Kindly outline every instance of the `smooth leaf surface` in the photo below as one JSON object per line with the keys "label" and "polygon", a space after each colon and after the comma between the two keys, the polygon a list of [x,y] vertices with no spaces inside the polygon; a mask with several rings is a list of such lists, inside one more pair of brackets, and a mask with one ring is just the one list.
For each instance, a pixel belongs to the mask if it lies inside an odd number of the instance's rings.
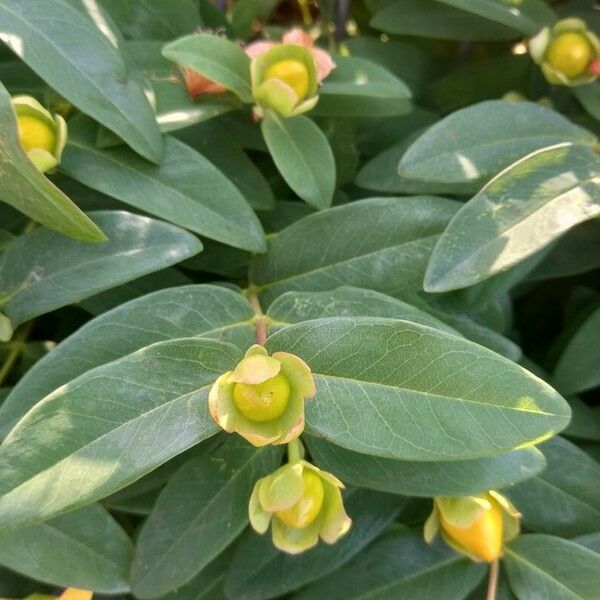
{"label": "smooth leaf surface", "polygon": [[157,271],[198,253],[202,247],[201,243],[192,235],[177,227],[145,217],[118,211],[101,211],[91,214],[110,240],[103,245],[89,244],[63,237],[46,229],[40,228],[21,236],[0,257],[0,301],[3,311],[10,319],[14,326],[34,317],[75,302],[153,271]]}
{"label": "smooth leaf surface", "polygon": [[505,553],[504,563],[508,572],[510,585],[520,600],[537,600],[542,597],[554,600],[596,600],[598,596],[598,574],[600,570],[600,555],[571,541],[541,534],[535,535],[521,535],[507,546]]}
{"label": "smooth leaf surface", "polygon": [[353,520],[351,529],[347,534],[333,545],[321,544],[310,551],[301,555],[288,555],[277,550],[273,545],[269,535],[260,536],[250,530],[242,539],[233,557],[231,566],[226,580],[225,590],[230,600],[265,600],[278,597],[319,579],[343,565],[357,554],[384,530],[397,515],[405,499],[370,491],[353,489],[345,494],[344,503],[347,512]]}
{"label": "smooth leaf surface", "polygon": [[432,126],[413,143],[402,157],[399,164],[400,176],[420,180],[455,184],[486,180],[524,156],[536,150],[563,142],[593,144],[596,138],[591,132],[573,124],[557,112],[530,102],[514,102],[499,100],[489,100],[457,111]]}
{"label": "smooth leaf surface", "polygon": [[312,456],[320,467],[333,473],[344,481],[359,486],[382,491],[413,496],[464,495],[476,494],[485,489],[498,489],[532,477],[540,472],[546,464],[543,454],[535,448],[528,448],[493,457],[446,462],[401,461],[354,452],[328,442],[320,438],[311,435],[305,437]]}
{"label": "smooth leaf surface", "polygon": [[600,531],[600,465],[583,451],[563,438],[557,437],[542,444],[540,448],[547,460],[547,468],[534,478],[510,488],[507,493],[523,515],[523,523],[529,529],[536,532],[557,535],[563,537],[572,537],[595,531]]}
{"label": "smooth leaf surface", "polygon": [[235,346],[207,339],[186,338],[157,343],[115,361],[91,370],[50,394],[21,420],[0,446],[0,466],[3,476],[0,486],[0,524],[6,526],[42,520],[100,499],[124,487],[186,449],[215,434],[219,430],[207,411],[207,393],[217,377],[241,360],[241,353]]}
{"label": "smooth leaf surface", "polygon": [[330,290],[345,285],[368,288],[393,295],[403,291],[421,289],[425,266],[435,242],[460,205],[454,201],[430,197],[372,198],[355,202],[305,217],[282,231],[270,241],[267,254],[254,260],[250,269],[250,279],[258,288],[266,305],[285,291],[315,291]]}
{"label": "smooth leaf surface", "polygon": [[319,116],[342,117],[368,117],[397,115],[409,111],[411,94],[409,88],[397,77],[389,71],[376,63],[360,57],[337,56],[333,57],[336,67],[326,79],[318,91],[319,101],[314,110],[314,114]]}
{"label": "smooth leaf surface", "polygon": [[127,592],[129,588],[129,571],[133,553],[133,546],[128,536],[106,510],[98,505],[91,505],[42,523],[13,529],[0,530],[0,563],[28,576],[61,587],[74,587],[93,590],[99,593],[113,594]]}
{"label": "smooth leaf surface", "polygon": [[0,82],[0,199],[46,227],[75,238],[92,242],[100,242],[107,239],[101,230],[70,199],[36,168],[24,151],[19,141],[16,116],[12,107],[9,93]]}
{"label": "smooth leaf surface", "polygon": [[484,565],[472,562],[439,543],[430,546],[425,544],[420,530],[412,531],[404,528],[382,538],[344,567],[310,586],[297,595],[298,600],[321,600],[325,598],[343,597],[354,600],[394,600],[405,597],[414,600],[462,600],[473,590],[484,576],[486,570]]}
{"label": "smooth leaf surface", "polygon": [[387,319],[338,317],[311,321],[282,329],[268,338],[267,345],[270,351],[284,350],[298,355],[312,368],[317,384],[317,397],[306,403],[307,431],[350,450],[389,458],[424,461],[444,461],[492,456],[546,439],[567,425],[570,414],[569,406],[552,388],[521,367],[480,346],[446,333],[414,323]]}
{"label": "smooth leaf surface", "polygon": [[137,152],[151,161],[159,162],[162,156],[162,139],[155,120],[154,112],[137,79],[128,69],[123,58],[109,40],[93,22],[65,0],[54,0],[49,4],[43,0],[31,0],[25,3],[18,0],[1,0],[0,5],[0,20],[2,24],[0,39],[8,46],[43,79],[51,84],[53,88],[73,104],[118,135]]}
{"label": "smooth leaf surface", "polygon": [[584,321],[569,340],[561,355],[557,364],[552,378],[553,384],[565,394],[572,394],[594,388],[600,384],[600,348],[598,342],[600,338],[600,307],[598,307]]}
{"label": "smooth leaf surface", "polygon": [[437,243],[428,266],[424,286],[427,292],[440,292],[467,287],[505,270],[539,251],[574,226],[600,214],[600,157],[589,147],[566,144],[537,151],[521,159],[494,178],[472,199],[459,210]]}
{"label": "smooth leaf surface", "polygon": [[201,154],[173,137],[165,137],[165,156],[161,165],[152,165],[126,148],[100,149],[94,145],[94,124],[90,121],[79,121],[78,125],[73,128],[63,158],[61,169],[75,179],[94,189],[113,197],[144,211],[202,235],[236,247],[259,252],[265,249],[264,235],[260,223],[245,199],[229,179]]}
{"label": "smooth leaf surface", "polygon": [[323,132],[309,119],[302,115],[290,118],[283,118],[268,111],[261,123],[261,130],[274,162],[282,176],[295,193],[312,206],[318,209],[327,208],[331,203],[335,187],[336,170],[332,150]]}
{"label": "smooth leaf surface", "polygon": [[283,451],[282,447],[267,446],[257,449],[238,436],[228,436],[227,441],[215,451],[192,459],[180,468],[161,493],[152,512],[139,533],[132,571],[132,589],[137,598],[156,598],[186,583],[207,565],[239,535],[248,522],[248,500],[256,481],[274,471],[280,462]]}
{"label": "smooth leaf surface", "polygon": [[519,33],[513,29],[506,26],[435,0],[397,0],[386,6],[375,14],[371,20],[370,26],[378,30],[399,35],[406,35],[449,40],[494,41],[499,40],[511,40],[519,37]]}
{"label": "smooth leaf surface", "polygon": [[167,59],[171,60],[181,66],[191,68],[211,80],[222,85],[233,92],[244,102],[252,102],[252,95],[250,85],[250,60],[241,48],[233,42],[219,36],[210,34],[192,34],[172,42],[164,47],[163,54]]}
{"label": "smooth leaf surface", "polygon": [[12,426],[34,405],[52,391],[89,370],[117,359],[157,342],[186,337],[206,337],[237,344],[243,351],[254,342],[253,309],[242,295],[226,288],[207,285],[189,285],[158,291],[123,304],[86,323],[83,327],[67,338],[31,368],[11,391],[10,395],[0,407],[0,436],[4,437]]}

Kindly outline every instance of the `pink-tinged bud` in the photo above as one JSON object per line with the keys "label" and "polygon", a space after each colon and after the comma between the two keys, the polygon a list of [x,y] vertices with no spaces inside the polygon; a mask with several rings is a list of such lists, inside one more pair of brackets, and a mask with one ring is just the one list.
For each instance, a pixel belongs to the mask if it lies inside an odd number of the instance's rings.
{"label": "pink-tinged bud", "polygon": [[592,61],[588,67],[588,69],[589,73],[597,77],[600,76],[600,58],[596,58],[596,59]]}

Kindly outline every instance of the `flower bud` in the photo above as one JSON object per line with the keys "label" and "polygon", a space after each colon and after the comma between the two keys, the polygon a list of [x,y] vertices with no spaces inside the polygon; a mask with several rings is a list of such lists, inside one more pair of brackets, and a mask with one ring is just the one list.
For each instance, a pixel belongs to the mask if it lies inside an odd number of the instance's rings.
{"label": "flower bud", "polygon": [[291,117],[305,112],[313,108],[318,101],[317,88],[318,84],[316,63],[310,51],[304,47],[292,44],[283,44],[274,47],[270,50],[254,58],[251,63],[251,73],[253,97],[257,103],[259,113],[264,109],[272,109],[284,117]]}
{"label": "flower bud", "polygon": [[343,484],[332,475],[319,469],[304,460],[298,460],[293,463],[285,465],[270,475],[256,482],[249,504],[249,516],[252,527],[260,534],[265,533],[271,523],[272,540],[275,546],[286,553],[297,554],[315,546],[318,542],[319,537],[329,544],[333,544],[349,530],[351,521],[344,509],[341,491]]}
{"label": "flower bud", "polygon": [[494,561],[502,555],[504,543],[512,539],[519,533],[520,523],[520,515],[510,501],[496,491],[490,491],[483,494],[461,497],[434,497],[434,509],[425,524],[424,531],[425,540],[430,543],[439,530],[444,540],[457,551],[476,561]]}
{"label": "flower bud", "polygon": [[546,27],[529,41],[529,50],[534,61],[540,65],[546,78],[551,84],[573,86],[591,83],[598,75],[592,67],[600,56],[600,40],[592,31],[588,30],[585,22],[577,18],[569,18],[557,22],[552,28]]}
{"label": "flower bud", "polygon": [[19,140],[27,155],[42,173],[52,170],[59,164],[67,138],[67,124],[61,115],[53,115],[48,111],[34,98],[27,96],[14,96],[11,101],[16,114]]}
{"label": "flower bud", "polygon": [[244,359],[237,365],[235,369],[224,374],[214,384],[209,394],[209,409],[214,420],[227,432],[237,432],[255,446],[286,443],[298,437],[304,428],[304,400],[315,396],[316,391],[315,384],[309,367],[297,356],[283,352],[277,352],[270,357],[263,346],[254,345],[247,352]]}
{"label": "flower bud", "polygon": [[188,94],[194,100],[203,95],[216,95],[226,93],[227,89],[223,86],[207,78],[191,68],[183,68],[182,72]]}

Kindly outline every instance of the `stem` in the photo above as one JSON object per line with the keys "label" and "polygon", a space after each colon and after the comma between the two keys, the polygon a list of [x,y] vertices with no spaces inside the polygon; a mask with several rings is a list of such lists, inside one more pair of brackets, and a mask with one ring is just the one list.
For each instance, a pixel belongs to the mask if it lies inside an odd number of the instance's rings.
{"label": "stem", "polygon": [[487,593],[486,600],[496,600],[496,595],[498,582],[499,568],[500,563],[498,559],[497,559],[490,563],[489,572],[488,588]]}
{"label": "stem", "polygon": [[302,444],[299,438],[297,438],[287,443],[288,459],[288,463],[294,463],[302,459],[304,453]]}
{"label": "stem", "polygon": [[247,289],[247,298],[255,312],[256,343],[260,345],[264,345],[267,338],[267,327],[266,318],[262,310],[257,294],[250,288]]}
{"label": "stem", "polygon": [[25,347],[25,341],[31,329],[33,323],[31,320],[17,332],[11,342],[12,347],[5,361],[0,369],[0,385],[2,385],[6,378],[10,373],[12,368],[16,362]]}

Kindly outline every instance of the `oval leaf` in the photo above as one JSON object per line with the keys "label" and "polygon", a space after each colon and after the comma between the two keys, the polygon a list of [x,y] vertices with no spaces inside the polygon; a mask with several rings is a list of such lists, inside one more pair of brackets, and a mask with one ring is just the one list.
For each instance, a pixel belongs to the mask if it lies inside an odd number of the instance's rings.
{"label": "oval leaf", "polygon": [[437,243],[428,266],[424,286],[427,292],[442,292],[467,287],[504,271],[542,249],[555,239],[577,224],[600,214],[600,157],[589,147],[565,144],[536,151],[515,163],[493,179],[456,214]]}
{"label": "oval leaf", "polygon": [[478,345],[441,331],[405,321],[356,317],[315,320],[284,328],[268,338],[267,346],[271,351],[284,350],[298,355],[311,367],[317,383],[317,397],[306,404],[307,432],[351,450],[384,457],[417,461],[456,460],[492,456],[543,440],[566,426],[570,416],[568,404],[548,385],[514,363]]}
{"label": "oval leaf", "polygon": [[3,474],[0,484],[0,523],[14,525],[43,520],[102,498],[129,484],[181,452],[216,433],[218,429],[208,411],[207,400],[209,389],[219,375],[233,368],[241,358],[241,353],[235,346],[206,339],[179,339],[155,344],[115,361],[91,370],[53,392],[27,414],[10,433],[0,448],[0,468]]}
{"label": "oval leaf", "polygon": [[246,299],[240,294],[226,288],[206,285],[189,285],[158,291],[123,304],[93,319],[72,335],[67,338],[33,366],[14,387],[6,400],[0,407],[0,437],[4,437],[16,422],[34,405],[53,390],[91,369],[115,360],[156,342],[183,337],[207,337],[234,343],[244,350],[254,342],[255,333],[252,321],[254,313]]}
{"label": "oval leaf", "polygon": [[154,112],[135,76],[130,72],[118,51],[94,23],[65,0],[55,0],[50,4],[40,0],[24,2],[17,0],[0,0],[0,20],[2,24],[0,39],[41,77],[70,102],[117,134],[137,152],[151,161],[160,162],[162,155],[162,139],[155,118]]}
{"label": "oval leaf", "polygon": [[283,118],[269,111],[261,123],[261,129],[266,143],[273,159],[280,173],[294,192],[309,204],[319,209],[327,208],[331,203],[335,187],[336,174],[334,156],[326,137],[313,121],[303,116]]}
{"label": "oval leaf", "polygon": [[110,239],[103,245],[92,245],[60,236],[46,229],[40,228],[19,237],[0,257],[0,305],[14,326],[34,317],[49,312],[153,271],[157,271],[198,253],[202,247],[201,243],[192,235],[177,227],[145,217],[119,211],[102,211],[91,214]]}

